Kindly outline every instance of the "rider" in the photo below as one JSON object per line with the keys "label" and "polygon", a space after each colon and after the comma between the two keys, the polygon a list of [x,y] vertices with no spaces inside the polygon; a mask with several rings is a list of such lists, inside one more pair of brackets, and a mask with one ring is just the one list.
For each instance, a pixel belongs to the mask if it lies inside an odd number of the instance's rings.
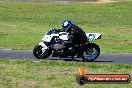
{"label": "rider", "polygon": [[87,42],[87,38],[85,32],[80,28],[74,24],[69,20],[66,20],[62,22],[62,27],[61,31],[68,32],[69,34],[69,40],[71,44],[72,45],[85,44]]}

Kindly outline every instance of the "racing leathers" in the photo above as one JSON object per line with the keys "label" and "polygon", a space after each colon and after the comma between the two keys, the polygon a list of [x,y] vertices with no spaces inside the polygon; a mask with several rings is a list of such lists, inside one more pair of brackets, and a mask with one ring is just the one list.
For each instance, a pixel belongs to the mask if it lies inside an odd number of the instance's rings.
{"label": "racing leathers", "polygon": [[67,28],[62,28],[61,32],[62,31],[64,31],[69,33],[69,40],[71,44],[71,45],[75,45],[84,44],[87,42],[87,38],[85,33],[82,29],[77,26],[73,24],[69,27]]}

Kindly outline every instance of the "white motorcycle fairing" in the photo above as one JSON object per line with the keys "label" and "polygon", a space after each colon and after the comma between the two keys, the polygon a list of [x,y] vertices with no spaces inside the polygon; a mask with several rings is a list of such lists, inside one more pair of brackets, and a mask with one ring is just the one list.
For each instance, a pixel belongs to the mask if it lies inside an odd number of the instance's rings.
{"label": "white motorcycle fairing", "polygon": [[[68,40],[68,33],[64,32],[60,32],[59,34],[55,34],[47,35],[47,33],[43,36],[42,41],[46,42],[50,42],[53,37],[58,36],[60,39],[65,41]],[[103,36],[99,33],[86,33],[86,35],[88,39],[88,41],[92,42],[90,41],[93,40],[101,39],[101,36]]]}
{"label": "white motorcycle fairing", "polygon": [[57,38],[57,35],[60,39],[64,40],[68,40],[68,33],[64,32],[60,32],[59,34],[55,34],[47,35],[47,33],[43,36],[42,41],[46,42],[50,42],[52,38],[56,36]]}
{"label": "white motorcycle fairing", "polygon": [[91,42],[98,39],[102,39],[101,38],[102,35],[99,33],[87,33],[86,35],[88,39],[89,42]]}
{"label": "white motorcycle fairing", "polygon": [[102,35],[99,33],[86,33],[86,36],[89,38],[91,36],[95,39],[93,40],[100,39]]}

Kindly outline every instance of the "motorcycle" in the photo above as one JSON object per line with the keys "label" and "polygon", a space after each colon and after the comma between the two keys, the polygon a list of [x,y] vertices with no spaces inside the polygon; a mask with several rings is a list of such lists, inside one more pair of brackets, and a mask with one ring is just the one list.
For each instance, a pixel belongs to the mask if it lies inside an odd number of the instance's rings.
{"label": "motorcycle", "polygon": [[100,53],[100,49],[98,45],[94,43],[91,42],[98,39],[102,39],[101,38],[102,35],[99,33],[86,33],[87,38],[87,42],[84,44],[79,44],[75,45],[77,44],[71,46],[68,39],[69,39],[69,34],[66,32],[58,32],[57,29],[54,28],[52,29],[45,33],[46,34],[42,37],[42,41],[34,47],[33,52],[34,56],[38,59],[44,59],[48,58],[52,53],[52,57],[69,58],[73,58],[71,59],[78,58],[82,58],[84,62],[85,61],[94,61],[97,57],[98,59],[98,57]]}

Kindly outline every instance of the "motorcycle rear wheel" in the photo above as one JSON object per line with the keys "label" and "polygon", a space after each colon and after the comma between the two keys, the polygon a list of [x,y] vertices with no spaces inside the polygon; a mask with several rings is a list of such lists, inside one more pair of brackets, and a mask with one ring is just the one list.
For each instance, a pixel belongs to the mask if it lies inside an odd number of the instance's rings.
{"label": "motorcycle rear wheel", "polygon": [[100,54],[100,50],[99,46],[93,43],[89,43],[86,48],[84,52],[83,53],[82,59],[85,61],[93,61],[98,58],[99,54]]}

